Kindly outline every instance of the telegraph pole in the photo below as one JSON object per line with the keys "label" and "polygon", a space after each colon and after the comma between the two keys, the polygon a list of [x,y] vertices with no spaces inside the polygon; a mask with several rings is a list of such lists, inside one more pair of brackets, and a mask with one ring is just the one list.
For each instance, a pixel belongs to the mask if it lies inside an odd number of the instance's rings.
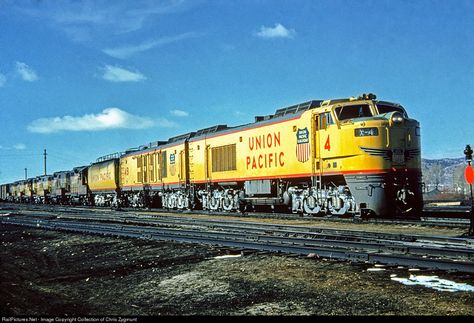
{"label": "telegraph pole", "polygon": [[44,157],[44,175],[47,175],[46,162],[47,157],[45,156],[47,156],[46,149],[44,149],[44,155],[43,153]]}

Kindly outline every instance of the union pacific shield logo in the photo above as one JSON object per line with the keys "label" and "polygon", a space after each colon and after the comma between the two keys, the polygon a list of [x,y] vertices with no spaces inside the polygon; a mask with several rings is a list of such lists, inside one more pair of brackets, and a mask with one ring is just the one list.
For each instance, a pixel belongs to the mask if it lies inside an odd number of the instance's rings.
{"label": "union pacific shield logo", "polygon": [[176,171],[175,154],[170,154],[170,160],[169,165],[170,163],[169,167],[171,175],[172,176],[174,176]]}
{"label": "union pacific shield logo", "polygon": [[302,162],[306,162],[308,159],[309,161],[310,153],[309,132],[307,128],[303,128],[305,129],[298,129],[297,134],[296,132],[297,139],[296,154],[298,161]]}

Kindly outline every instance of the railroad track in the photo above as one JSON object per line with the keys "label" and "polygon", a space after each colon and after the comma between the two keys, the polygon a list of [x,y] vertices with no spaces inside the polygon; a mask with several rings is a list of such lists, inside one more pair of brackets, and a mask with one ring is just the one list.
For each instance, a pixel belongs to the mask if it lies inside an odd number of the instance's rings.
{"label": "railroad track", "polygon": [[239,220],[234,221],[214,219],[205,219],[187,216],[162,216],[140,215],[129,212],[100,212],[100,215],[93,211],[61,212],[57,215],[51,212],[44,211],[28,214],[6,214],[0,218],[0,224],[20,225],[38,228],[84,233],[192,243],[200,243],[226,247],[311,256],[357,262],[403,266],[474,273],[474,240],[466,238],[438,237],[335,229],[327,229],[290,225],[258,223]]}
{"label": "railroad track", "polygon": [[8,203],[4,204],[0,204],[0,209],[13,211],[25,209],[41,211],[48,210],[71,213],[84,213],[95,211],[99,213],[122,212],[131,212],[156,215],[165,214],[171,214],[191,216],[194,214],[204,214],[218,216],[228,216],[245,218],[248,217],[266,219],[285,219],[290,220],[299,219],[330,222],[348,222],[405,225],[438,226],[464,228],[469,228],[470,223],[469,214],[469,210],[464,207],[450,207],[446,208],[440,207],[431,207],[426,209],[422,216],[418,218],[394,218],[390,219],[380,218],[359,218],[331,216],[321,217],[294,215],[296,214],[280,213],[248,212],[244,213],[228,212],[192,211],[167,210],[159,209],[145,209],[123,208],[119,210],[107,208],[97,208],[74,206],[44,205],[39,204],[15,204]]}

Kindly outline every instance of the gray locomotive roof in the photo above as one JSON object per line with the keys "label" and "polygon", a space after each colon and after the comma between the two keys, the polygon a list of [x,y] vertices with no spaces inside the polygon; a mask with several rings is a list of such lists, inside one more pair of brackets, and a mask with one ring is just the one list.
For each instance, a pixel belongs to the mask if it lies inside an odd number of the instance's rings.
{"label": "gray locomotive roof", "polygon": [[[130,155],[152,151],[156,149],[163,149],[183,143],[187,140],[190,141],[195,141],[228,133],[252,128],[257,125],[260,126],[282,121],[293,118],[298,117],[308,110],[317,108],[322,106],[324,101],[328,104],[332,104],[340,102],[350,102],[351,99],[346,98],[344,99],[334,99],[329,101],[321,100],[312,100],[298,104],[282,108],[276,110],[274,114],[263,116],[255,116],[255,122],[231,127],[224,125],[217,125],[169,138],[167,141],[157,141],[136,148],[132,148],[125,151],[124,155]],[[399,104],[385,101],[378,101],[372,100],[376,103],[395,105],[399,106]],[[366,99],[359,97],[358,100]]]}
{"label": "gray locomotive roof", "polygon": [[53,173],[53,176],[58,174],[67,173],[71,173],[74,171],[70,170],[65,170],[63,171],[58,171]]}
{"label": "gray locomotive roof", "polygon": [[255,122],[231,127],[222,124],[216,125],[173,137],[170,138],[166,141],[158,141],[135,148],[131,148],[126,150],[123,156],[152,151],[158,148],[161,149],[177,145],[186,141],[193,141],[228,133],[231,132],[243,130],[254,127],[256,124],[263,125],[285,120],[300,116],[304,112],[309,109],[320,107],[323,100],[313,100],[283,108],[281,108],[276,110],[275,114],[264,116],[255,116]]}
{"label": "gray locomotive roof", "polygon": [[88,167],[89,166],[78,166],[73,168],[73,172],[80,172],[84,169]]}
{"label": "gray locomotive roof", "polygon": [[207,133],[200,135],[196,134],[191,141],[193,141],[224,134],[232,132],[239,131],[252,128],[256,126],[256,125],[261,126],[294,118],[299,116],[309,109],[313,109],[321,106],[322,100],[313,100],[279,109],[276,110],[275,114],[271,115],[263,116],[255,116],[255,122],[237,126],[233,127],[228,127],[220,130],[213,133]]}

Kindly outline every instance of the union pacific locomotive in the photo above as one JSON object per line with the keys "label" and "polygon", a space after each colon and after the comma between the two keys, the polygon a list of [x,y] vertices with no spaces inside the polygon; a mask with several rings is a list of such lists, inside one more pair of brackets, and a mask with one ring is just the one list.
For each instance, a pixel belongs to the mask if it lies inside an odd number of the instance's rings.
{"label": "union pacific locomotive", "polygon": [[386,216],[419,212],[422,208],[420,140],[420,122],[409,118],[406,111],[401,105],[377,100],[374,94],[364,94],[356,98],[311,101],[279,109],[274,114],[255,117],[255,122],[238,126],[217,125],[99,158],[95,163],[67,171],[0,186],[1,199],[22,202],[75,204],[120,207],[161,207],[167,209],[198,209],[214,211],[239,211],[266,208],[290,211],[294,213],[317,215],[340,215],[344,214]]}

